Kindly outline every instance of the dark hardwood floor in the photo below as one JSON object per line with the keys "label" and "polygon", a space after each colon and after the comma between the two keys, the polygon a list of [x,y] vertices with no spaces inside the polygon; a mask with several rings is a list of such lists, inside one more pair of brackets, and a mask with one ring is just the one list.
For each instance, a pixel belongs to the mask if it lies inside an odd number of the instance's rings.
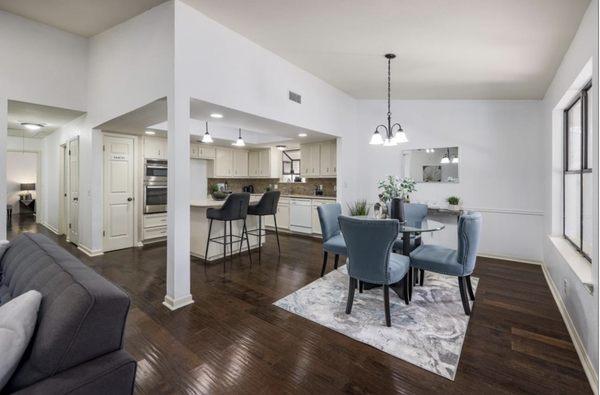
{"label": "dark hardwood floor", "polygon": [[200,260],[193,259],[191,269],[194,304],[173,312],[162,306],[165,290],[165,261],[166,247],[163,243],[108,253],[100,257],[90,258],[42,226],[17,218],[9,231],[9,240],[22,231],[41,232],[54,239],[92,268],[127,291],[133,301],[127,324],[125,347],[139,363],[136,380],[136,392],[142,394],[248,393],[304,393],[321,394],[344,393],[528,393],[560,394],[592,393],[565,326],[539,266],[483,258],[479,259],[475,275],[480,278],[476,301],[466,336],[455,382],[450,381],[276,307],[272,303],[318,278],[321,267],[321,247],[318,240],[300,237],[281,236],[282,256],[278,257],[274,235],[269,237],[259,266],[257,254],[251,267],[246,256],[234,258],[224,275],[221,262],[210,265],[206,273]]}

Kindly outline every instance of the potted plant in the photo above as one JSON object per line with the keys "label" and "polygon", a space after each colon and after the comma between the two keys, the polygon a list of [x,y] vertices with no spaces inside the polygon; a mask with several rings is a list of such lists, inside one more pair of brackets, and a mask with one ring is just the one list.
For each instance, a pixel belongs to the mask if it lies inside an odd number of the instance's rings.
{"label": "potted plant", "polygon": [[416,191],[416,183],[413,179],[409,178],[400,179],[399,177],[392,176],[390,175],[385,179],[379,182],[378,189],[382,191],[379,196],[382,201],[387,204],[394,198],[402,198],[406,201],[409,201],[409,193]]}
{"label": "potted plant", "polygon": [[449,209],[452,210],[458,210],[459,208],[459,206],[460,198],[456,196],[451,196],[447,198],[448,206]]}
{"label": "potted plant", "polygon": [[352,205],[348,204],[349,211],[351,216],[366,216],[369,214],[370,208],[368,205],[366,200],[359,200],[355,202]]}
{"label": "potted plant", "polygon": [[223,200],[227,197],[227,193],[224,192],[219,189],[218,185],[214,184],[211,187],[211,196],[212,196],[214,200]]}

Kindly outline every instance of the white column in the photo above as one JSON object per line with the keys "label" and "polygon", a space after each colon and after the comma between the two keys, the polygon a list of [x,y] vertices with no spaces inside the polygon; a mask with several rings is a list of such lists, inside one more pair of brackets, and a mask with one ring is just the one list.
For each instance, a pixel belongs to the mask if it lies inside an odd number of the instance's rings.
{"label": "white column", "polygon": [[194,303],[190,291],[190,189],[189,185],[190,175],[190,151],[189,128],[190,110],[189,97],[173,95],[167,99],[168,112],[168,195],[167,268],[167,290],[163,304],[172,310]]}
{"label": "white column", "polygon": [[8,103],[6,98],[0,96],[0,241],[6,239],[6,225],[7,221],[6,214],[6,206],[7,198],[6,194],[7,190],[6,181],[6,166],[7,144],[7,107]]}

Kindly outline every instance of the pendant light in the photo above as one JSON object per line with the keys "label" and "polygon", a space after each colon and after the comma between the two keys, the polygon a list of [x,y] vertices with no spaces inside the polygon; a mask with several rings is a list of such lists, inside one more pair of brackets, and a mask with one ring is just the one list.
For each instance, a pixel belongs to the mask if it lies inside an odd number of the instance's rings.
{"label": "pendant light", "polygon": [[[373,145],[394,146],[403,143],[408,142],[408,139],[400,124],[396,123],[392,125],[391,118],[391,60],[397,56],[392,53],[384,55],[388,62],[388,95],[387,99],[388,103],[387,121],[387,125],[381,124],[377,126],[370,140],[369,144]],[[379,132],[381,128],[382,133]],[[393,130],[397,127],[396,131]]]}
{"label": "pendant light", "polygon": [[459,162],[459,160],[458,156],[453,156],[451,162],[451,163],[456,164],[460,163]]}
{"label": "pendant light", "polygon": [[241,132],[241,128],[239,128],[239,135],[238,140],[234,143],[231,144],[238,147],[244,147],[245,145],[245,143],[242,137]]}
{"label": "pendant light", "polygon": [[208,122],[205,122],[206,131],[202,138],[202,143],[213,143],[213,140],[208,130]]}

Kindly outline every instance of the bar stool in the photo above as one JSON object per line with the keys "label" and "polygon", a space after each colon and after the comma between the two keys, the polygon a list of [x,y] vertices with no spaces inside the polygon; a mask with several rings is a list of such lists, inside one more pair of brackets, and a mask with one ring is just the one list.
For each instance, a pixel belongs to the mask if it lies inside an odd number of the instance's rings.
{"label": "bar stool", "polygon": [[[248,233],[246,225],[246,219],[248,210],[250,195],[249,193],[231,193],[221,208],[207,208],[207,219],[210,219],[209,230],[204,263],[205,261],[205,267],[208,259],[208,249],[211,242],[223,245],[223,257],[224,261],[223,266],[225,272],[225,261],[227,250],[227,239],[229,236],[229,242],[231,254],[233,256],[233,238],[236,238],[236,242],[240,242],[240,253],[244,237],[246,240],[250,262],[252,263]],[[224,225],[224,235],[211,238],[212,225],[214,220],[223,221]],[[232,221],[243,220],[243,227],[241,236],[233,235],[232,228]],[[227,224],[229,221],[229,235],[227,235]]]}
{"label": "bar stool", "polygon": [[279,255],[281,251],[276,218],[278,203],[280,196],[280,191],[270,191],[263,194],[259,202],[248,207],[248,215],[254,215],[259,217],[258,225],[258,229],[255,229],[248,231],[249,235],[258,236],[259,244],[259,262],[261,255],[262,221],[262,217],[268,215],[273,215]]}

